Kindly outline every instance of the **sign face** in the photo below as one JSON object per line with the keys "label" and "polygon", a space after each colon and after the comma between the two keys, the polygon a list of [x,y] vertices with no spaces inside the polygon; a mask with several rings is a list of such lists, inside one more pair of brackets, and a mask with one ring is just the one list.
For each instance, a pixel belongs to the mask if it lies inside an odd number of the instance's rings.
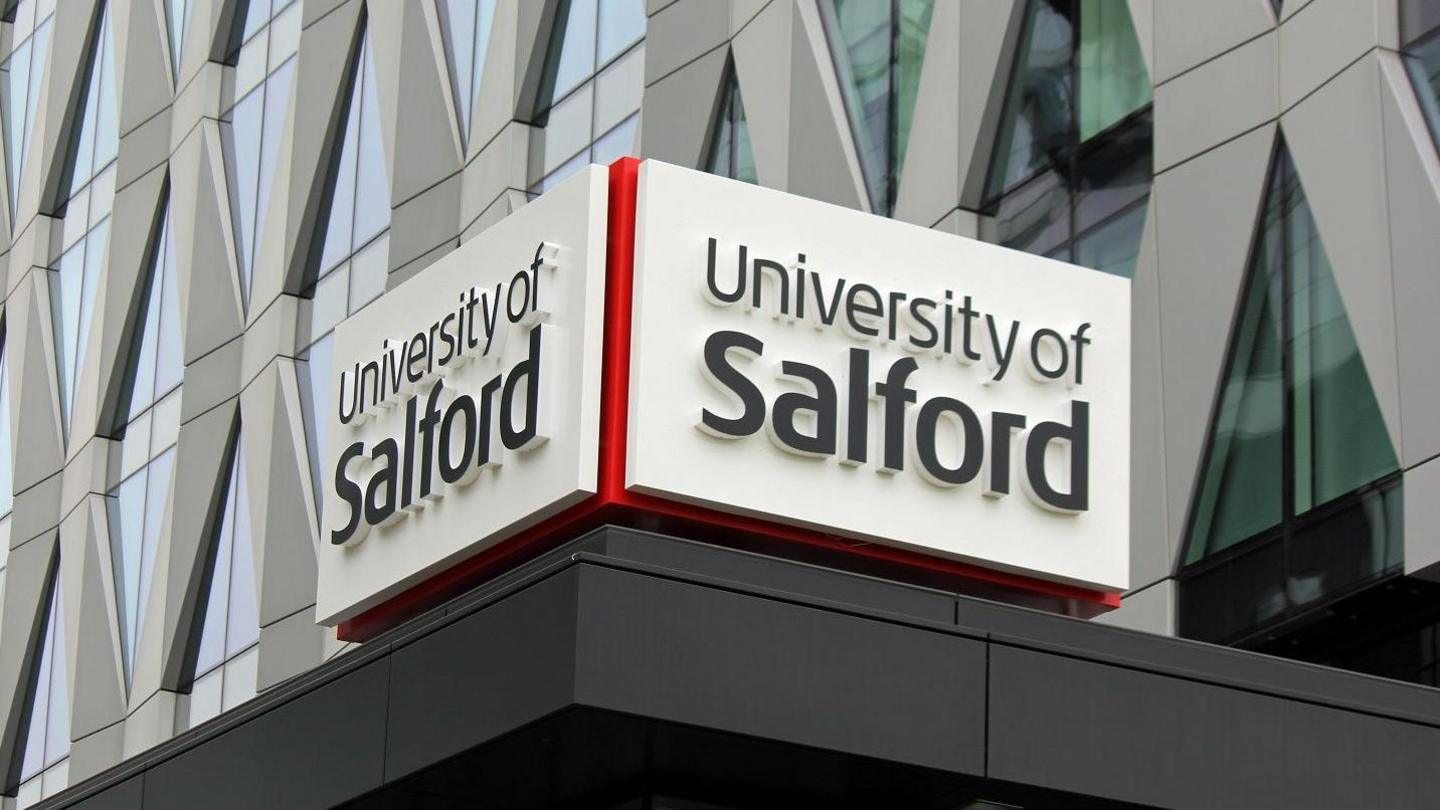
{"label": "sign face", "polygon": [[590,167],[476,237],[337,326],[325,455],[327,489],[320,552],[317,618],[328,625],[343,621],[595,493],[597,471],[608,176],[604,168]]}
{"label": "sign face", "polygon": [[1128,586],[1130,289],[1125,279],[811,200],[649,161],[641,165],[637,199],[626,484],[632,491],[1080,586],[1118,592]]}

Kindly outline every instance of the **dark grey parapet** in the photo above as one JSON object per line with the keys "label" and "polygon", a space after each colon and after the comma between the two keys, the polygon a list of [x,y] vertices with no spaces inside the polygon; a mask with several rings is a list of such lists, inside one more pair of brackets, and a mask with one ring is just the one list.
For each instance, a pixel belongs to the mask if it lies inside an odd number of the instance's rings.
{"label": "dark grey parapet", "polygon": [[89,808],[370,807],[535,807],[613,801],[656,790],[746,806],[960,806],[977,798],[1032,807],[1137,804],[1183,807],[1412,807],[1440,794],[1440,691],[1110,627],[631,530],[600,529],[301,676],[218,718],[66,791],[43,806]]}

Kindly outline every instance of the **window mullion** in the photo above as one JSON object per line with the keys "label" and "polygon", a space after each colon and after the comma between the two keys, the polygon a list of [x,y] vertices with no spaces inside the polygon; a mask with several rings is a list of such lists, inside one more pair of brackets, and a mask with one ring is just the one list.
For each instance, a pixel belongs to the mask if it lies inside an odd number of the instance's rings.
{"label": "window mullion", "polygon": [[885,169],[886,173],[885,198],[882,203],[885,207],[884,215],[892,215],[898,192],[898,151],[899,125],[898,116],[899,80],[900,0],[890,0],[890,22],[887,112],[887,127],[889,131],[885,154]]}
{"label": "window mullion", "polygon": [[[1291,568],[1293,535],[1295,528],[1295,439],[1294,432],[1295,378],[1293,345],[1294,328],[1291,227],[1293,189],[1290,174],[1286,172],[1279,189],[1272,189],[1271,193],[1279,192],[1280,198],[1279,224],[1280,244],[1278,272],[1281,278],[1280,300],[1282,375],[1283,408],[1282,419],[1282,559],[1287,582]],[[1290,590],[1287,585],[1284,595],[1287,611],[1293,607]],[[1285,155],[1276,151],[1277,171]],[[1282,140],[1280,150],[1286,149]]]}
{"label": "window mullion", "polygon": [[1079,178],[1078,157],[1080,146],[1079,124],[1080,84],[1080,74],[1079,55],[1081,39],[1081,15],[1078,0],[1071,4],[1072,22],[1070,33],[1069,74],[1069,131],[1066,139],[1068,143],[1066,190],[1065,198],[1068,208],[1066,212],[1068,237],[1066,247],[1066,261],[1074,261],[1076,254],[1076,190]]}

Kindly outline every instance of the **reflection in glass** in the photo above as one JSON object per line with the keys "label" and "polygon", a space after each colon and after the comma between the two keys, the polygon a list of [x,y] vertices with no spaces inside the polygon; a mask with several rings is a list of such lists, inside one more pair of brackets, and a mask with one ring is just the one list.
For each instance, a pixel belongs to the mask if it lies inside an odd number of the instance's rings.
{"label": "reflection in glass", "polygon": [[1126,0],[1083,0],[1080,5],[1078,60],[1079,94],[1079,139],[1084,142],[1152,102],[1151,85]]}
{"label": "reflection in glass", "polygon": [[243,24],[243,31],[229,58],[235,65],[233,102],[221,117],[221,136],[229,189],[243,304],[248,307],[255,258],[261,244],[259,230],[264,226],[284,122],[293,80],[294,55],[298,46],[301,5],[287,0],[276,0],[273,10],[267,0],[254,0],[243,7],[235,19]]}
{"label": "reflection in glass", "polygon": [[122,414],[124,423],[130,422],[159,399],[179,385],[183,371],[181,352],[179,297],[174,238],[170,225],[170,213],[167,205],[150,271],[141,322],[128,362],[127,376],[130,381],[129,400]]}
{"label": "reflection in glass", "polygon": [[1293,162],[1283,146],[1277,152],[1269,181],[1247,288],[1236,327],[1227,379],[1214,419],[1210,450],[1196,503],[1185,563],[1189,564],[1248,539],[1389,475],[1398,469],[1397,458]]}
{"label": "reflection in glass", "polygon": [[886,4],[874,0],[830,0],[822,5],[822,17],[873,209],[886,214],[893,210],[900,172],[902,168],[934,4],[932,0],[892,0]]}
{"label": "reflection in glass", "polygon": [[1088,229],[1136,203],[1147,196],[1151,187],[1152,117],[1148,108],[1132,117],[1125,123],[1079,145],[1072,175],[1071,186],[1074,190],[1075,224],[1077,233]]}
{"label": "reflection in glass", "polygon": [[988,180],[989,201],[984,211],[994,222],[982,222],[982,235],[1005,246],[1052,257],[1131,277],[1144,229],[1144,204],[1151,185],[1152,126],[1151,87],[1125,0],[1031,0]]}
{"label": "reflection in glass", "polygon": [[475,97],[478,92],[483,72],[495,7],[495,0],[440,0],[437,4],[441,19],[441,32],[446,53],[452,91],[456,106],[462,143],[468,142],[470,124]]}
{"label": "reflection in glass", "polygon": [[112,563],[125,677],[128,686],[133,675],[135,657],[151,584],[164,509],[170,488],[175,446],[179,427],[179,387],[183,370],[180,344],[178,288],[174,243],[168,204],[160,226],[142,302],[141,315],[126,363],[127,399],[119,406],[120,480],[107,494]]}
{"label": "reflection in glass", "polygon": [[1293,200],[1286,225],[1286,269],[1290,275],[1292,380],[1295,487],[1295,511],[1299,513],[1331,500],[1398,469],[1398,461],[1312,215],[1292,163],[1285,156],[1281,162],[1289,199]]}
{"label": "reflection in glass", "polygon": [[714,174],[753,183],[758,183],[749,131],[737,76],[731,66],[712,133],[708,156],[704,165],[705,170]]}
{"label": "reflection in glass", "polygon": [[1281,333],[1283,294],[1280,275],[1273,270],[1281,249],[1277,205],[1267,204],[1254,262],[1234,336],[1233,358],[1222,386],[1213,432],[1210,456],[1196,508],[1196,520],[1186,561],[1191,563],[1208,553],[1224,549],[1279,523],[1284,517],[1282,480],[1283,460],[1284,384],[1282,372]]}
{"label": "reflection in glass", "polygon": [[[599,0],[596,64],[604,64],[645,35],[646,17],[644,4],[635,0]],[[572,0],[578,4],[581,0]]]}
{"label": "reflection in glass", "polygon": [[606,165],[631,153],[635,144],[638,128],[639,114],[635,113],[598,139],[593,145],[590,162]]}
{"label": "reflection in glass", "polygon": [[[254,566],[255,560],[250,518],[243,436],[237,434],[224,503],[212,540],[214,562],[208,578],[203,624],[196,653],[189,720],[191,727],[253,696],[256,690],[253,668],[239,661],[259,641],[259,622]],[[213,692],[226,697],[212,704],[202,699]]]}
{"label": "reflection in glass", "polygon": [[68,148],[71,158],[67,163],[70,173],[63,186],[69,191],[65,204],[59,256],[49,274],[52,323],[55,343],[57,375],[64,433],[68,441],[76,386],[88,341],[98,285],[107,255],[110,210],[113,202],[118,133],[116,114],[114,54],[108,10],[102,15],[100,33],[90,59],[83,107]]}
{"label": "reflection in glass", "polygon": [[1074,262],[1083,266],[1132,279],[1144,229],[1146,208],[1144,200],[1078,238],[1075,244]]}
{"label": "reflection in glass", "polygon": [[590,162],[607,162],[636,152],[640,101],[644,85],[644,38],[646,20],[643,0],[565,0],[552,33],[535,118],[544,128],[531,137],[531,194],[539,194]]}
{"label": "reflection in glass", "polygon": [[[1290,657],[1296,654],[1283,633],[1276,642],[1275,626],[1303,614],[1315,616],[1314,608],[1355,592],[1357,588],[1398,574],[1403,569],[1403,488],[1399,476],[1389,477],[1317,509],[1291,530],[1268,534],[1181,574],[1181,606],[1178,630],[1183,637],[1224,644],[1234,644]],[[1323,647],[1332,652],[1337,649],[1332,642]]]}
{"label": "reflection in glass", "polygon": [[88,184],[115,159],[118,149],[118,124],[116,116],[116,92],[114,56],[108,9],[102,19],[98,50],[92,57],[91,68],[87,85],[87,95],[79,134],[72,147],[74,158],[69,187],[72,195]]}
{"label": "reflection in glass", "polygon": [[49,602],[29,698],[29,724],[20,767],[20,796],[30,795],[38,798],[51,795],[65,786],[66,763],[70,750],[70,715],[68,675],[64,634],[63,602],[58,575],[51,578]]}
{"label": "reflection in glass", "polygon": [[982,234],[988,241],[1031,253],[1070,260],[1069,241],[1072,230],[1071,225],[1070,191],[1054,174],[1044,174],[1004,196],[990,211],[990,217]]}
{"label": "reflection in glass", "polygon": [[1075,44],[1073,4],[1067,0],[1032,0],[1028,7],[1026,23],[1006,104],[1005,118],[990,179],[989,194],[995,196],[1046,169],[1068,175],[1068,154],[1072,141],[1072,55]]}
{"label": "reflection in glass", "polygon": [[327,472],[321,462],[327,436],[327,429],[332,402],[331,381],[333,333],[328,333],[309,347],[298,366],[302,408],[307,436],[307,449],[309,457],[311,478],[317,516],[323,519],[324,495],[329,491],[325,481]]}
{"label": "reflection in glass", "polygon": [[347,106],[347,114],[329,207],[324,216],[326,226],[317,276],[322,277],[388,228],[390,220],[390,196],[385,167],[373,58],[368,33],[362,40]]}
{"label": "reflection in glass", "polygon": [[55,4],[38,0],[21,0],[12,11],[11,52],[0,66],[0,104],[3,108],[4,135],[6,147],[11,222],[14,222],[18,194],[31,144],[39,93],[47,58]]}
{"label": "reflection in glass", "polygon": [[321,464],[329,411],[331,350],[334,326],[350,313],[355,312],[384,292],[389,268],[390,195],[382,149],[379,104],[369,31],[363,35],[347,102],[345,127],[340,136],[333,186],[319,218],[324,235],[318,242],[319,264],[305,290],[309,317],[301,320],[297,342],[303,347],[296,369],[299,384],[311,480],[317,518],[322,517],[326,473]]}
{"label": "reflection in glass", "polygon": [[[13,509],[13,452],[11,436],[11,392],[8,365],[8,333],[4,338],[3,351],[0,355],[0,521],[7,521]],[[1,544],[4,548],[0,555],[8,551],[8,543]],[[8,534],[3,538],[8,541]]]}
{"label": "reflection in glass", "polygon": [[597,0],[569,0],[563,28],[563,37],[554,69],[552,92],[555,99],[563,97],[594,72],[596,57],[596,26]]}
{"label": "reflection in glass", "polygon": [[172,442],[158,455],[112,490],[107,497],[111,538],[111,551],[125,675],[128,686],[132,677],[139,634],[143,625],[166,500],[171,483],[174,451]]}
{"label": "reflection in glass", "polygon": [[182,48],[186,26],[188,22],[189,0],[165,0],[165,9],[167,29],[169,38],[170,55],[172,74],[178,77]]}
{"label": "reflection in glass", "polygon": [[[1422,34],[1408,44],[1404,50],[1405,63],[1421,107],[1424,112],[1433,139],[1440,143],[1440,27],[1438,27]],[[1440,13],[1436,13],[1430,23],[1440,26]]]}

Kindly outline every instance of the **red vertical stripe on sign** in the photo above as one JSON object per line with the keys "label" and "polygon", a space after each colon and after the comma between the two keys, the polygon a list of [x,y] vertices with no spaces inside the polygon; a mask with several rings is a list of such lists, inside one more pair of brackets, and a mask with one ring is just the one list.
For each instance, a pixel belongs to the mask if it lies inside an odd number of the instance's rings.
{"label": "red vertical stripe on sign", "polygon": [[609,205],[607,231],[607,269],[600,425],[600,441],[599,495],[603,502],[617,502],[623,499],[625,487],[630,357],[632,325],[637,189],[640,161],[630,156],[611,163],[609,181]]}

